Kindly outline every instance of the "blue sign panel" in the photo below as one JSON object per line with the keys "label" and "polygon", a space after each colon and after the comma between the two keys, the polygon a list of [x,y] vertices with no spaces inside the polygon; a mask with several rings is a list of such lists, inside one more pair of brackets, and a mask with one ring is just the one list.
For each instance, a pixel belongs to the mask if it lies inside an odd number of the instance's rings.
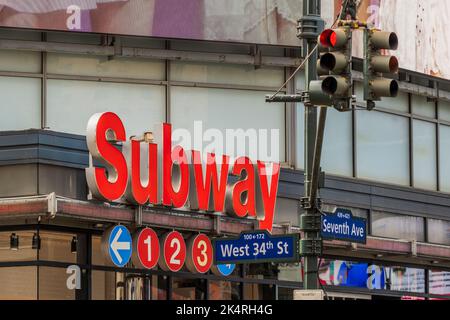
{"label": "blue sign panel", "polygon": [[236,267],[236,264],[219,264],[221,265],[217,265],[217,268],[221,275],[222,274],[224,276],[228,276],[232,274]]}
{"label": "blue sign panel", "polygon": [[353,216],[350,210],[337,208],[334,213],[327,214],[321,218],[321,234],[324,239],[340,240],[366,244],[367,228],[366,219]]}
{"label": "blue sign panel", "polygon": [[112,261],[116,266],[121,267],[125,266],[129,261],[131,257],[132,251],[132,238],[130,233],[126,227],[119,225],[112,228],[109,235],[108,242],[108,251]]}
{"label": "blue sign panel", "polygon": [[298,251],[298,235],[271,236],[267,231],[257,231],[259,232],[242,233],[238,238],[217,238],[213,240],[214,258],[214,263],[218,265],[222,264],[245,263],[280,262],[299,262]]}

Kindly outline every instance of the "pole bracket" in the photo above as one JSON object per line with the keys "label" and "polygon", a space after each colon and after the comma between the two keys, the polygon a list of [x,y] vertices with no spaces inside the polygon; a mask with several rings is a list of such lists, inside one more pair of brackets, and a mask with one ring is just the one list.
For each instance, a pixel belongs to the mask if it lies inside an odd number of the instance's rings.
{"label": "pole bracket", "polygon": [[309,209],[318,208],[320,209],[322,205],[322,201],[320,198],[316,198],[315,200],[315,204],[311,203],[311,198],[309,197],[304,197],[300,199],[300,204],[299,209],[305,210]]}
{"label": "pole bracket", "polygon": [[301,39],[310,40],[316,40],[324,28],[325,24],[324,20],[318,15],[306,15],[298,20],[297,31],[297,37]]}
{"label": "pole bracket", "polygon": [[320,239],[301,239],[299,243],[299,252],[301,256],[321,256],[322,254],[322,240]]}
{"label": "pole bracket", "polygon": [[319,214],[313,214],[315,215],[308,214],[304,214],[300,216],[300,230],[304,232],[316,232],[320,231],[321,221],[321,215]]}

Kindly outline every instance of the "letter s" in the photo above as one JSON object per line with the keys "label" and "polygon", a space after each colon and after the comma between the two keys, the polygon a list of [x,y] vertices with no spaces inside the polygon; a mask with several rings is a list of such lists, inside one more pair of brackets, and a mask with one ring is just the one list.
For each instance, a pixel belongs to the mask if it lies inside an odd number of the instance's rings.
{"label": "letter s", "polygon": [[92,160],[89,167],[86,170],[86,177],[88,185],[94,197],[106,201],[114,201],[121,198],[126,189],[128,176],[126,160],[121,151],[116,148],[113,143],[126,140],[126,136],[125,129],[121,120],[115,113],[107,112],[94,114],[90,119],[87,126],[87,143],[89,151],[93,159],[98,161],[104,167],[95,167]]}

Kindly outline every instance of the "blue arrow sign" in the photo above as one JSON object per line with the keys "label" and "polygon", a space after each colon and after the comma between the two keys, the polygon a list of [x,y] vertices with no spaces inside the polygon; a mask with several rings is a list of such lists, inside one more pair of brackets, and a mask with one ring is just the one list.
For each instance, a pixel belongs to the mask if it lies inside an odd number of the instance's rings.
{"label": "blue arrow sign", "polygon": [[298,234],[278,236],[273,236],[265,231],[257,231],[259,232],[242,233],[236,238],[219,238],[213,239],[214,261],[216,265],[226,264],[243,263],[281,262],[299,262],[298,249]]}
{"label": "blue arrow sign", "polygon": [[366,244],[367,230],[367,224],[365,219],[353,216],[350,210],[338,208],[334,213],[326,213],[321,219],[321,234],[324,239],[339,240]]}
{"label": "blue arrow sign", "polygon": [[121,267],[125,266],[129,261],[131,257],[132,251],[132,238],[130,233],[126,227],[119,225],[113,228],[110,233],[108,241],[108,250],[112,261],[116,266]]}
{"label": "blue arrow sign", "polygon": [[232,274],[236,267],[236,264],[219,264],[221,265],[217,265],[217,268],[220,273],[224,276],[228,276]]}

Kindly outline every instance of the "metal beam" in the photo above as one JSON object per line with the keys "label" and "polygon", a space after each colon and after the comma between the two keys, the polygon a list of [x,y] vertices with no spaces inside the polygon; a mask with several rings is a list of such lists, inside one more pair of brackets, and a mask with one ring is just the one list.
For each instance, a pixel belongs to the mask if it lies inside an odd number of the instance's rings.
{"label": "metal beam", "polygon": [[19,40],[10,40],[0,39],[0,49],[5,50],[15,50],[58,53],[69,54],[79,54],[126,58],[160,59],[165,60],[231,64],[277,67],[286,67],[297,68],[301,63],[303,59],[298,58],[266,56],[259,57],[255,55],[198,52],[158,49],[124,47],[119,50],[113,46],[92,45],[54,42],[29,41]]}

